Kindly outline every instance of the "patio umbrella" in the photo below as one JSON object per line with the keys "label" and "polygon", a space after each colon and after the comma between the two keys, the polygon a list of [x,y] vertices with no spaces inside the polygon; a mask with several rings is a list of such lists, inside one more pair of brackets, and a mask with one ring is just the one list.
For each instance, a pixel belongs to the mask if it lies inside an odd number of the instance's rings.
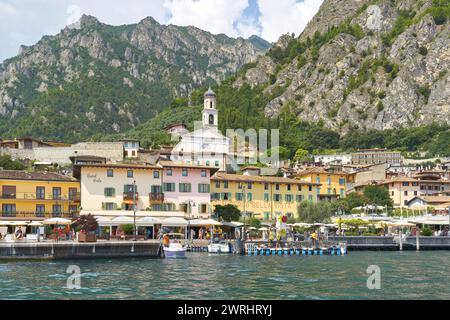
{"label": "patio umbrella", "polygon": [[0,226],[6,226],[11,225],[11,222],[9,221],[0,221]]}
{"label": "patio umbrella", "polygon": [[187,220],[186,220],[183,218],[171,217],[173,218],[168,218],[164,219],[161,223],[163,226],[178,227],[186,227],[188,224]]}
{"label": "patio umbrella", "polygon": [[257,229],[260,231],[267,231],[268,229],[264,227]]}
{"label": "patio umbrella", "polygon": [[43,224],[42,222],[34,221],[35,222],[31,222],[26,225],[30,226],[42,226]]}
{"label": "patio umbrella", "polygon": [[28,221],[13,221],[15,222],[11,222],[10,225],[15,226],[25,226],[30,222]]}
{"label": "patio umbrella", "polygon": [[212,219],[194,219],[189,221],[189,225],[192,226],[221,226],[222,224],[222,223]]}
{"label": "patio umbrella", "polygon": [[51,218],[43,221],[43,224],[50,225],[68,225],[72,223],[72,221],[68,219],[60,218]]}

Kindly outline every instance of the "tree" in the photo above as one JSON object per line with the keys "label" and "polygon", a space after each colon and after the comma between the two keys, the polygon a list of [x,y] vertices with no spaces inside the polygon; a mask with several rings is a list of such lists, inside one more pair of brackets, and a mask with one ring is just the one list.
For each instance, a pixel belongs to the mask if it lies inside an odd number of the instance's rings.
{"label": "tree", "polygon": [[308,150],[307,150],[300,148],[298,148],[294,156],[293,160],[297,162],[308,162],[311,160],[311,156],[309,154]]}
{"label": "tree", "polygon": [[241,211],[234,205],[228,204],[226,205],[216,205],[214,211],[214,212],[218,218],[220,220],[228,222],[233,221],[237,221],[239,220],[241,216]]}
{"label": "tree", "polygon": [[347,207],[349,211],[357,207],[363,206],[365,201],[364,196],[354,192],[353,192],[349,194],[343,200],[347,203]]}
{"label": "tree", "polygon": [[298,213],[301,221],[308,223],[318,223],[329,222],[332,215],[333,215],[331,203],[327,201],[320,201],[316,203],[307,201],[308,202],[302,202],[298,208]]}
{"label": "tree", "polygon": [[393,206],[393,202],[391,198],[390,197],[389,192],[386,188],[379,186],[366,186],[363,191],[364,196],[367,204],[384,206],[390,208],[394,207]]}
{"label": "tree", "polygon": [[79,230],[88,233],[94,232],[99,226],[97,220],[93,215],[89,214],[87,215],[82,215],[75,219],[74,224],[76,228],[79,228]]}
{"label": "tree", "polygon": [[17,161],[12,160],[10,155],[2,155],[4,156],[0,156],[0,167],[4,169],[5,170],[24,170],[26,167],[21,163]]}
{"label": "tree", "polygon": [[250,226],[255,228],[258,229],[261,227],[261,221],[258,219],[254,218],[250,218],[249,223]]}

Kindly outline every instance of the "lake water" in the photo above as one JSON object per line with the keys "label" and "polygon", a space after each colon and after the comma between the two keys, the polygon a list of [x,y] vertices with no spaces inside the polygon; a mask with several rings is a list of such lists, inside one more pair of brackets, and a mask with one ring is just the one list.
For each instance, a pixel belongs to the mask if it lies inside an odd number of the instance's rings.
{"label": "lake water", "polygon": [[[421,252],[351,252],[346,256],[285,256],[251,257],[228,255],[214,256],[203,253],[188,253],[188,258],[183,260],[157,259],[137,259],[87,260],[44,262],[16,262],[0,263],[0,299],[450,299],[450,251],[425,251]],[[381,290],[368,290],[366,282],[369,275],[365,272],[370,265],[378,265],[381,270]],[[67,289],[67,268],[71,265],[79,265],[81,272],[81,289]]]}

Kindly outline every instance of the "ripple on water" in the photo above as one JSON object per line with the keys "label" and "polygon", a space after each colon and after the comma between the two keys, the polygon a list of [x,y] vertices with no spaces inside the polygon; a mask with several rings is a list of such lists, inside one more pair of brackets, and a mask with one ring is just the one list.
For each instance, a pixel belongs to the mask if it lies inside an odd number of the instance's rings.
{"label": "ripple on water", "polygon": [[[211,257],[203,253],[191,253],[187,259],[175,261],[153,259],[76,261],[82,272],[81,289],[69,290],[63,285],[70,274],[66,274],[67,262],[8,263],[8,265],[0,265],[0,299],[174,299],[346,299],[426,299],[431,298],[450,299],[449,273],[446,262],[450,260],[450,252],[438,252],[405,253],[387,252],[352,252],[346,257],[297,257],[248,257],[229,255]],[[366,270],[371,263],[379,265],[382,272],[382,290],[368,290],[366,286],[367,277]],[[23,288],[19,293],[16,288]]]}

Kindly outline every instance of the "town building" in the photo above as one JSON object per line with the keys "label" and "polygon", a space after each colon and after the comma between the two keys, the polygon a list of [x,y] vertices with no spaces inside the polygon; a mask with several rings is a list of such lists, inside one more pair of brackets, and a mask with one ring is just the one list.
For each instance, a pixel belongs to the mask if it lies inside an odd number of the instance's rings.
{"label": "town building", "polygon": [[219,168],[191,165],[182,163],[178,163],[170,161],[159,161],[158,164],[163,167],[163,174],[161,178],[163,196],[165,205],[169,205],[174,209],[185,213],[187,217],[191,219],[196,218],[209,218],[212,212],[210,204],[211,177]]}
{"label": "town building", "polygon": [[71,218],[79,211],[80,195],[80,182],[71,177],[50,172],[32,172],[9,170],[0,170],[0,185],[1,191],[0,200],[2,209],[1,220],[24,221],[37,221],[55,217]]}
{"label": "town building", "polygon": [[362,149],[355,153],[351,153],[351,163],[354,164],[364,165],[371,164],[379,164],[383,163],[388,164],[403,164],[403,158],[400,152],[393,151],[389,151],[386,149],[381,149],[375,148],[377,149]]}
{"label": "town building", "polygon": [[350,174],[340,171],[335,172],[335,171],[322,167],[312,167],[302,171],[298,172],[296,176],[299,179],[306,182],[319,184],[321,188],[317,189],[319,200],[331,200],[339,198],[344,198],[346,195],[346,189],[348,178]]}
{"label": "town building", "polygon": [[316,163],[320,163],[324,165],[331,164],[350,164],[351,162],[351,155],[349,154],[344,154],[340,155],[315,155],[314,158],[314,162]]}
{"label": "town building", "polygon": [[393,201],[394,207],[407,207],[409,201],[415,197],[420,196],[420,189],[419,180],[408,177],[397,177],[392,179],[384,181],[378,184],[388,189],[390,196]]}
{"label": "town building", "polygon": [[278,177],[246,175],[230,174],[218,172],[211,179],[211,203],[213,208],[218,205],[225,205],[229,204],[234,205],[242,212],[246,215],[266,221],[272,221],[276,216],[285,215],[289,217],[297,217],[299,204],[304,201],[317,202],[318,196],[317,190],[320,189],[320,184],[302,181],[297,179],[293,179]]}
{"label": "town building", "polygon": [[208,167],[174,163],[170,161],[161,161],[155,165],[145,165],[125,163],[117,164],[83,164],[74,166],[74,176],[80,178],[81,188],[81,202],[82,214],[91,213],[97,216],[133,216],[135,208],[138,216],[166,217],[205,218],[210,217],[210,177],[217,169]]}
{"label": "town building", "polygon": [[222,171],[226,171],[228,166],[235,166],[239,164],[254,163],[256,160],[256,148],[252,146],[235,146],[234,140],[233,143],[230,138],[223,135],[218,129],[219,119],[216,103],[216,95],[210,88],[204,95],[204,107],[202,113],[202,121],[196,124],[196,129],[192,132],[181,135],[181,141],[173,148],[170,160],[175,162],[212,167]]}
{"label": "town building", "polygon": [[130,159],[138,158],[139,156],[140,144],[138,140],[132,139],[122,139],[121,142],[123,143],[124,157],[125,158],[132,158]]}

